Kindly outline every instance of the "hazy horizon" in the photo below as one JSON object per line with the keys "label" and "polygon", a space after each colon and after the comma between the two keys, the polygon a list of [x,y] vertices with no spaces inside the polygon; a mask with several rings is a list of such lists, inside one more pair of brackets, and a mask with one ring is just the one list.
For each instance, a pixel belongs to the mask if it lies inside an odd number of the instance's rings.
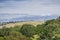
{"label": "hazy horizon", "polygon": [[60,16],[60,0],[0,0],[0,21],[13,21],[18,20],[16,21],[23,20],[37,20],[48,19],[52,19],[57,17]]}

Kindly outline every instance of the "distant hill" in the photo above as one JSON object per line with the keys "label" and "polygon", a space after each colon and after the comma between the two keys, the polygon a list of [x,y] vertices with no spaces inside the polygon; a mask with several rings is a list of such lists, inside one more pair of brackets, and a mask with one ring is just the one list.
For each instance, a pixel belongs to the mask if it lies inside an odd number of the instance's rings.
{"label": "distant hill", "polygon": [[23,21],[22,22],[18,22],[6,23],[2,23],[4,24],[0,25],[0,28],[5,27],[11,27],[18,26],[22,26],[24,24],[28,24],[35,25],[36,27],[36,25],[44,23],[45,22],[39,21]]}
{"label": "distant hill", "polygon": [[[43,21],[43,20],[49,20],[49,19],[53,19],[56,18],[57,16],[51,15],[51,16],[40,16],[38,15],[37,17],[36,15],[26,15],[21,17],[16,17],[16,18],[13,18],[13,17],[12,18],[4,18],[2,17],[2,18],[0,18],[0,22],[30,21],[30,20],[34,20],[34,21]],[[3,19],[2,18],[3,18]]]}

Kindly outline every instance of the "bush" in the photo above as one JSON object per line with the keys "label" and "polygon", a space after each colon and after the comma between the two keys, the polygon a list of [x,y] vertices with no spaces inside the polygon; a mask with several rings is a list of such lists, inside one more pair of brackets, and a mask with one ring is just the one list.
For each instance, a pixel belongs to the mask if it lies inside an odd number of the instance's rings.
{"label": "bush", "polygon": [[24,24],[21,29],[22,30],[20,30],[22,34],[27,36],[30,37],[31,37],[36,34],[35,27],[35,26],[28,24]]}

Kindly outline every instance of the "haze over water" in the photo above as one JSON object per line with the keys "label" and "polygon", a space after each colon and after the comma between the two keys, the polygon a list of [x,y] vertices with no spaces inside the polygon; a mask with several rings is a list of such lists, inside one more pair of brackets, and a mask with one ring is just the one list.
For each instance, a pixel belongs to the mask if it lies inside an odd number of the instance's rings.
{"label": "haze over water", "polygon": [[6,22],[9,21],[16,21],[29,20],[41,20],[48,19],[57,18],[55,17],[60,16],[60,0],[0,0],[0,21],[3,21],[1,22],[6,21]]}

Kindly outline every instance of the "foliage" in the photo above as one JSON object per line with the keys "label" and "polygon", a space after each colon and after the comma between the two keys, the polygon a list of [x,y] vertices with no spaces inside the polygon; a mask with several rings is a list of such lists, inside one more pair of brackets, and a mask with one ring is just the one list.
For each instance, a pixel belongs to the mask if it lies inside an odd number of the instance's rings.
{"label": "foliage", "polygon": [[0,29],[0,40],[60,40],[60,17],[56,18],[58,19],[47,20],[44,24],[39,25],[41,24],[39,24],[36,26],[28,24],[24,24],[21,26],[16,26],[12,28],[11,26],[11,28],[7,28],[3,27],[4,28]]}
{"label": "foliage", "polygon": [[29,24],[26,24],[22,25],[22,26],[21,30],[20,30],[22,34],[27,36],[30,37],[31,37],[36,34],[35,30],[35,26]]}

